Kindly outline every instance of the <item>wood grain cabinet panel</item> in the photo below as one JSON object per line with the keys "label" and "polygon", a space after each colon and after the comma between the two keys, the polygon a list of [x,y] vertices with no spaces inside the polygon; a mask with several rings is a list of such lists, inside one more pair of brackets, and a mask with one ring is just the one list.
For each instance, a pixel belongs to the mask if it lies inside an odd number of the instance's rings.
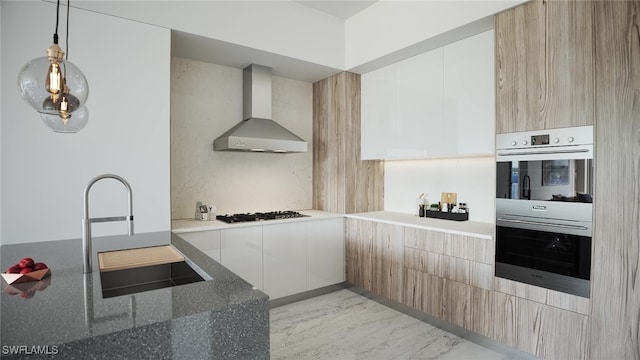
{"label": "wood grain cabinet panel", "polygon": [[372,265],[373,223],[356,219],[346,218],[345,225],[345,241],[346,251],[345,255],[346,261],[346,274],[347,282],[366,289],[372,291],[371,279]]}
{"label": "wood grain cabinet panel", "polygon": [[382,161],[361,161],[360,133],[361,129],[360,102],[360,75],[347,72],[342,72],[313,84],[313,194],[312,203],[314,209],[343,214],[382,210],[383,204],[384,169]]}
{"label": "wood grain cabinet panel", "polygon": [[[588,353],[589,319],[586,313],[590,302],[586,299],[500,278],[494,278],[494,263],[485,263],[487,254],[493,252],[492,240],[347,218],[347,274],[349,282],[386,298],[406,305],[423,313],[430,315],[544,359],[585,359]],[[478,244],[487,247],[481,252]],[[424,249],[443,251],[438,253]]]}
{"label": "wood grain cabinet panel", "polygon": [[[520,298],[517,298],[517,309],[518,309],[516,321],[515,335],[517,348],[526,352],[533,354],[539,354],[538,347],[546,344],[540,344],[542,329],[548,325],[543,322],[543,313],[545,306],[540,303]],[[551,338],[552,341],[558,341],[561,339]],[[563,324],[559,326],[567,326]]]}
{"label": "wood grain cabinet panel", "polygon": [[409,227],[408,226],[405,230],[404,240],[405,246],[413,248],[432,252],[440,254],[444,254],[445,233],[436,231],[427,230]]}
{"label": "wood grain cabinet panel", "polygon": [[442,319],[467,329],[471,329],[471,298],[472,286],[445,278],[443,284]]}
{"label": "wood grain cabinet panel", "polygon": [[405,247],[404,260],[404,267],[438,276],[443,276],[443,260],[444,256],[442,255],[426,251],[418,250],[413,248]]}
{"label": "wood grain cabinet panel", "polygon": [[485,336],[490,337],[493,335],[493,329],[494,325],[493,316],[493,305],[494,291],[483,289],[471,286],[471,325],[470,330]]}
{"label": "wood grain cabinet panel", "polygon": [[[545,305],[541,319],[540,333],[538,339],[535,355],[543,359],[573,359],[580,360],[589,358],[588,348],[589,330],[589,321],[587,316]],[[592,359],[600,359],[597,356]]]}
{"label": "wood grain cabinet panel", "polygon": [[496,119],[496,132],[501,133],[575,126],[594,124],[595,104],[594,28],[592,2],[575,0],[561,1],[536,0],[495,15]]}
{"label": "wood grain cabinet panel", "polygon": [[406,268],[406,266],[403,270],[403,299],[402,303],[412,308],[422,311],[422,299],[425,293],[422,284],[422,275],[423,273],[419,271],[412,268]]}
{"label": "wood grain cabinet panel", "polygon": [[422,312],[438,318],[443,318],[443,304],[444,278],[432,275],[408,268],[404,268],[403,285],[404,294],[403,299],[404,304]]}
{"label": "wood grain cabinet panel", "polygon": [[403,267],[404,257],[403,234],[403,227],[389,224],[375,222],[363,225],[374,226],[373,242],[372,261],[373,272],[371,273],[373,278],[371,282],[372,291],[384,297],[401,303],[403,299]]}
{"label": "wood grain cabinet panel", "polygon": [[588,317],[583,315],[520,298],[518,298],[517,341],[517,347],[522,350],[535,355],[543,359],[587,359],[588,324]]}
{"label": "wood grain cabinet panel", "polygon": [[640,230],[639,226],[640,202],[639,180],[640,174],[640,61],[640,1],[595,1],[596,55],[597,108],[595,131],[595,160],[596,164],[591,288],[590,343],[590,355],[592,359],[640,359]]}
{"label": "wood grain cabinet panel", "polygon": [[404,295],[403,286],[403,266],[404,260],[403,227],[399,226],[370,221],[353,219],[348,218],[346,224],[346,237],[347,281],[354,285],[362,287],[376,294],[401,303]]}
{"label": "wood grain cabinet panel", "polygon": [[507,279],[496,277],[494,277],[494,290],[507,294],[516,296],[541,303],[546,303],[548,294],[548,289],[519,282]]}
{"label": "wood grain cabinet panel", "polygon": [[510,346],[515,347],[517,346],[518,309],[518,304],[517,297],[499,292],[494,292],[493,297],[492,315],[493,323],[493,339]]}

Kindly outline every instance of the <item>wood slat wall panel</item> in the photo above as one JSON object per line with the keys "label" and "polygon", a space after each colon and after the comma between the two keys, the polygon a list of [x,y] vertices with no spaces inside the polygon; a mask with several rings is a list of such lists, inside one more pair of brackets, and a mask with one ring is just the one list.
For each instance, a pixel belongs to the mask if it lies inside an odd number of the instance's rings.
{"label": "wood slat wall panel", "polygon": [[382,161],[360,161],[360,75],[347,72],[342,72],[313,84],[313,205],[314,209],[338,213],[353,213],[382,210],[384,191],[384,169]]}
{"label": "wood slat wall panel", "polygon": [[640,148],[640,33],[640,0],[624,1],[599,1],[595,3],[597,111],[595,128],[596,166],[594,206],[594,224],[591,283],[590,350],[592,359],[640,359]]}

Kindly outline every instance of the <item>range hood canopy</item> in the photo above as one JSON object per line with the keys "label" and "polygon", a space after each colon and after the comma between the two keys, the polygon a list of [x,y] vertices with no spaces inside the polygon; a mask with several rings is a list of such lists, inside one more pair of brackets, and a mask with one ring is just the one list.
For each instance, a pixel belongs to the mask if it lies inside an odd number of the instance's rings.
{"label": "range hood canopy", "polygon": [[214,141],[214,151],[245,151],[282,153],[295,152],[308,152],[307,142],[271,119],[272,115],[271,100],[271,68],[259,65],[251,64],[243,70],[243,120]]}

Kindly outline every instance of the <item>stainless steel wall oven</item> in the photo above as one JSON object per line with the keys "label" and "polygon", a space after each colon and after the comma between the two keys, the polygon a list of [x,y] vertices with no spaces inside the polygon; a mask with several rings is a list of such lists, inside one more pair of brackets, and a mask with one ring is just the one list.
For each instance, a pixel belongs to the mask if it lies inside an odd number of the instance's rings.
{"label": "stainless steel wall oven", "polygon": [[581,127],[524,132],[496,135],[496,276],[581,296],[589,297],[590,287],[593,184],[593,127]]}

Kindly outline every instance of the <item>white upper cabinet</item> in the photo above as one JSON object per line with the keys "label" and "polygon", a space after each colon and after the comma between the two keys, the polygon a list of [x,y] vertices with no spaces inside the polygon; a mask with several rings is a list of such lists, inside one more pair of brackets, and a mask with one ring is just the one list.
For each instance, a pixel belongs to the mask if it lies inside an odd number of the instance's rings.
{"label": "white upper cabinet", "polygon": [[491,30],[362,75],[361,82],[362,159],[405,159],[489,155],[493,153],[494,143],[495,111],[494,98],[493,31]]}
{"label": "white upper cabinet", "polygon": [[395,114],[395,66],[389,66],[367,73],[361,77],[361,116],[363,120],[361,130],[361,157],[364,159],[381,159],[387,157],[387,149],[379,145],[381,144],[390,141],[394,133],[393,129]]}
{"label": "white upper cabinet", "polygon": [[444,110],[444,145],[450,153],[461,155],[489,155],[494,153],[495,125],[494,52],[494,31],[488,31],[462,40],[444,47]]}
{"label": "white upper cabinet", "polygon": [[420,158],[441,155],[443,111],[442,107],[443,97],[442,89],[443,69],[443,58],[442,47],[413,57],[395,64],[396,70],[396,106],[394,126],[394,145],[386,154],[391,158]]}

